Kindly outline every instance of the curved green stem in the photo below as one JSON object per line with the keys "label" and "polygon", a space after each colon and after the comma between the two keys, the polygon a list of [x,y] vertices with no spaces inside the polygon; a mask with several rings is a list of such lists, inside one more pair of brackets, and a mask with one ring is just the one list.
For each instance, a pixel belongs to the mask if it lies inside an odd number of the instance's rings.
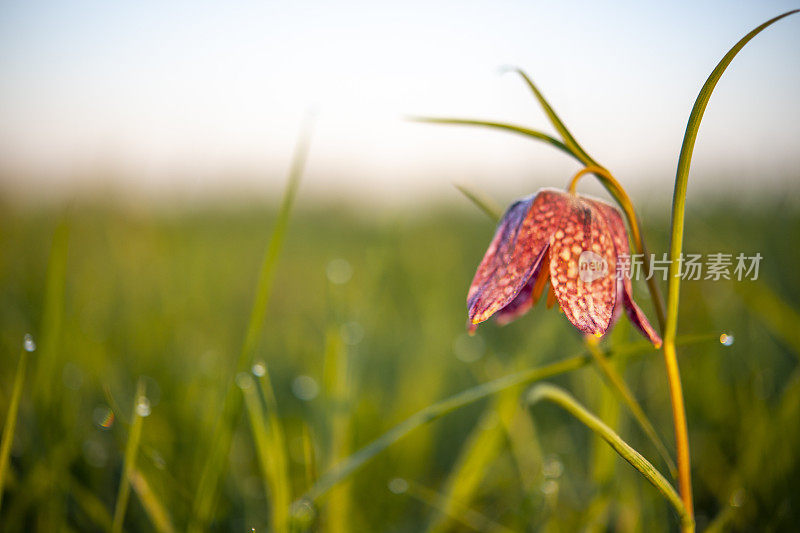
{"label": "curved green stem", "polygon": [[700,124],[711,95],[717,83],[728,66],[741,49],[760,32],[775,22],[800,10],[793,10],[773,18],[755,28],[734,45],[717,65],[701,89],[690,114],[678,161],[672,207],[672,224],[668,281],[666,325],[664,329],[664,355],[670,386],[678,458],[679,478],[682,499],[689,513],[693,515],[693,505],[688,434],[680,375],[675,348],[681,275],[679,260],[682,250],[686,196],[691,160]]}
{"label": "curved green stem", "polygon": [[472,119],[465,119],[438,117],[408,117],[409,120],[426,123],[449,125],[468,125],[486,127],[503,130],[525,136],[534,138],[549,144],[580,161],[580,156],[559,140],[551,136],[540,131],[517,125],[498,122]]}
{"label": "curved green stem", "polygon": [[[460,408],[496,394],[509,388],[549,378],[579,369],[592,361],[591,354],[584,353],[551,364],[510,374],[465,390],[450,397],[430,405],[415,413],[334,466],[320,477],[317,482],[299,499],[314,502],[318,500],[332,488],[347,478],[376,456],[417,428],[442,417]],[[606,356],[643,353],[655,351],[650,341],[638,341],[604,352]],[[719,339],[717,334],[685,335],[677,340],[681,344],[695,344]]]}
{"label": "curved green stem", "polygon": [[628,444],[614,431],[579,403],[569,394],[561,388],[548,384],[540,384],[533,388],[528,395],[528,404],[534,404],[542,400],[548,400],[562,407],[611,445],[614,450],[634,467],[666,498],[676,511],[680,518],[683,529],[693,529],[694,525],[693,517],[688,511],[681,499],[667,479],[648,461],[638,452]]}
{"label": "curved green stem", "polygon": [[639,231],[639,224],[638,217],[629,198],[620,185],[609,172],[585,151],[553,109],[527,74],[516,67],[515,71],[524,79],[548,117],[554,127],[564,140],[566,146],[574,156],[587,167],[591,167],[591,171],[604,187],[619,204],[623,208],[634,238],[634,244],[638,253],[642,254],[642,260],[644,271],[647,275],[647,284],[655,309],[660,328],[663,333],[665,325],[664,303],[655,277],[651,276],[651,261],[645,242]]}

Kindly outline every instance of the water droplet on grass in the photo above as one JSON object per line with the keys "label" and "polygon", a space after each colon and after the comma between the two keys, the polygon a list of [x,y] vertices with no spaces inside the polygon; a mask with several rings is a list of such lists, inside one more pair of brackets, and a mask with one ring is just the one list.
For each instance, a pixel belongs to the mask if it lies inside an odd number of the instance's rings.
{"label": "water droplet on grass", "polygon": [[36,350],[36,345],[34,341],[32,336],[29,334],[25,334],[24,339],[23,345],[25,350],[28,352],[32,352]]}
{"label": "water droplet on grass", "polygon": [[357,345],[364,339],[364,329],[358,322],[352,321],[342,325],[340,331],[341,336],[344,343],[350,345]]}
{"label": "water droplet on grass", "polygon": [[299,523],[299,525],[305,526],[311,523],[316,514],[315,508],[311,502],[305,499],[293,503],[291,511],[293,519]]}
{"label": "water droplet on grass", "polygon": [[351,279],[353,272],[351,264],[346,260],[342,258],[332,259],[327,265],[326,272],[328,280],[332,283],[340,285],[346,283]]}
{"label": "water droplet on grass", "polygon": [[148,417],[151,413],[151,405],[149,399],[145,396],[141,396],[137,399],[136,406],[136,412],[138,416],[143,417]]}
{"label": "water droplet on grass", "polygon": [[734,336],[729,334],[723,333],[720,337],[719,339],[721,344],[725,346],[729,346],[733,345],[734,341]]}
{"label": "water droplet on grass", "polygon": [[252,379],[250,375],[244,372],[241,372],[236,375],[235,381],[237,385],[240,389],[245,390],[252,386]]}
{"label": "water droplet on grass", "polygon": [[563,471],[563,463],[559,460],[557,456],[553,455],[547,457],[543,463],[542,468],[542,472],[545,478],[558,478],[562,475]]}
{"label": "water droplet on grass", "polygon": [[105,406],[99,406],[94,409],[92,418],[95,423],[101,428],[106,430],[111,428],[115,420],[113,412],[109,407]]}
{"label": "water droplet on grass", "polygon": [[408,490],[409,486],[408,482],[402,478],[394,478],[388,482],[388,486],[389,490],[395,494],[403,494]]}
{"label": "water droplet on grass", "polygon": [[740,507],[743,505],[746,498],[746,491],[742,488],[737,488],[732,494],[729,501],[730,506],[736,508]]}
{"label": "water droplet on grass", "polygon": [[291,388],[294,395],[298,398],[305,401],[310,401],[317,397],[319,390],[319,385],[315,379],[306,375],[300,375],[293,380]]}
{"label": "water droplet on grass", "polygon": [[252,372],[255,376],[259,377],[263,377],[266,373],[266,364],[262,361],[258,361],[252,365]]}
{"label": "water droplet on grass", "polygon": [[542,493],[546,495],[551,495],[555,494],[558,490],[559,486],[557,481],[552,480],[547,480],[542,484],[541,489]]}

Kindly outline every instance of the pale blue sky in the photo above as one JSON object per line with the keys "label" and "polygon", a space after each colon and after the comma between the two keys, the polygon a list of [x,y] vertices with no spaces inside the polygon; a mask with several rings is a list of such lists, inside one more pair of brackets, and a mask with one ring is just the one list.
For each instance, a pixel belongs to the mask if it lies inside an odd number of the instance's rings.
{"label": "pale blue sky", "polygon": [[[503,197],[566,181],[577,165],[554,150],[502,133],[411,124],[401,118],[407,114],[449,115],[509,120],[549,130],[546,120],[517,77],[497,74],[503,65],[517,65],[528,71],[586,148],[632,188],[669,190],[688,113],[703,81],[730,46],[754,26],[797,5],[790,2],[522,2],[209,2],[3,1],[0,5],[0,164],[7,186],[12,173],[26,180],[13,186],[27,190],[70,190],[108,180],[127,188],[192,196],[253,188],[272,190],[282,179],[303,113],[312,105],[320,110],[305,187],[309,194],[352,193],[383,198],[449,194],[451,181],[467,181]],[[755,39],[737,58],[721,82],[708,109],[696,151],[695,168],[701,184],[723,187],[746,181],[797,177],[800,151],[800,17],[784,20]]]}

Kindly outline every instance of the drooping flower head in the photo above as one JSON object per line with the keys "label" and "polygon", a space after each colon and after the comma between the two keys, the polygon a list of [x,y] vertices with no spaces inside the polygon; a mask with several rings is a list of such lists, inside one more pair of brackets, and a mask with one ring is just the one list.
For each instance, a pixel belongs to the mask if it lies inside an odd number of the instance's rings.
{"label": "drooping flower head", "polygon": [[548,308],[556,302],[572,324],[584,333],[599,336],[607,333],[623,307],[635,326],[657,347],[661,345],[661,339],[632,298],[628,235],[623,219],[616,208],[602,201],[553,189],[541,189],[535,194],[517,201],[509,207],[499,224],[493,239],[475,275],[468,293],[468,306],[470,329],[494,315],[499,323],[507,323],[527,312],[539,299],[549,280]]}

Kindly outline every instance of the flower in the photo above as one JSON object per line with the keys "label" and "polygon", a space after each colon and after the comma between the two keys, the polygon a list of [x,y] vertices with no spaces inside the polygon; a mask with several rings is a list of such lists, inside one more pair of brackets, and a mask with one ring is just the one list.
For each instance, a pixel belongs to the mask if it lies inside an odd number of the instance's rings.
{"label": "flower", "polygon": [[536,193],[512,204],[501,219],[491,243],[476,273],[468,292],[469,330],[474,332],[476,325],[495,315],[498,323],[505,324],[527,312],[539,300],[549,280],[548,309],[556,302],[572,324],[586,334],[601,336],[609,330],[621,311],[620,303],[635,326],[658,348],[662,341],[633,299],[630,272],[628,233],[619,211],[603,201],[553,189],[541,189]]}

